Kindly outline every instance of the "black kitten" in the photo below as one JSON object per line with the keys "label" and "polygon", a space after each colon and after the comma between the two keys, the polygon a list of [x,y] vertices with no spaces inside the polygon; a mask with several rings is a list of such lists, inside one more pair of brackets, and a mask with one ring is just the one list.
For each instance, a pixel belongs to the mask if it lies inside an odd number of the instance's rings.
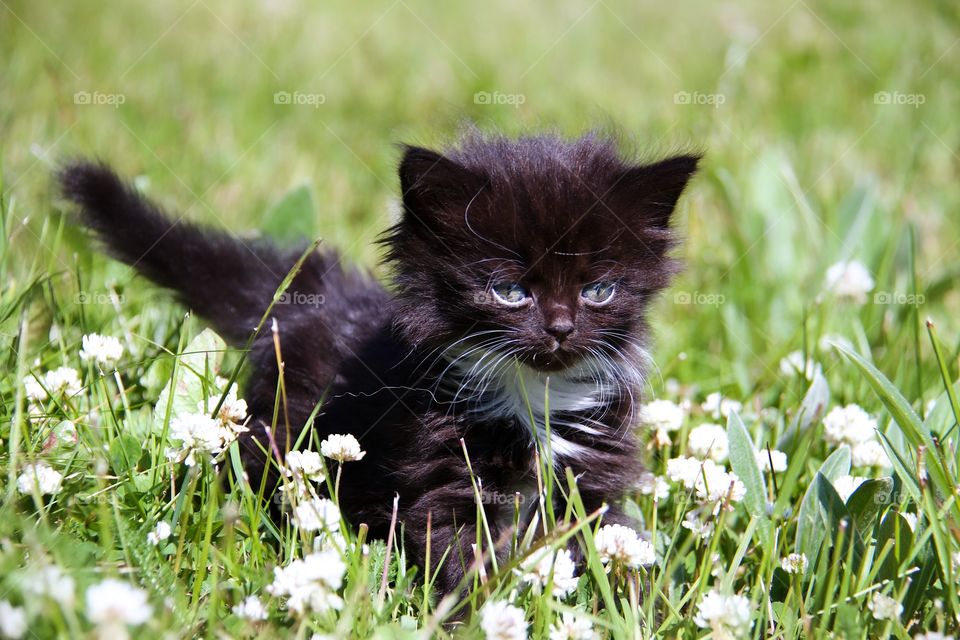
{"label": "black kitten", "polygon": [[[456,588],[472,556],[467,545],[476,539],[476,502],[460,439],[487,494],[509,498],[485,500],[484,509],[495,541],[512,525],[515,491],[531,500],[536,484],[534,453],[538,444],[559,471],[571,467],[588,511],[608,503],[607,521],[624,520],[616,507],[641,472],[633,416],[648,356],[644,312],[652,296],[667,285],[676,265],[667,255],[673,240],[668,221],[699,157],[685,155],[642,166],[623,161],[612,142],[590,136],[574,141],[542,136],[513,140],[473,136],[445,154],[408,146],[399,168],[404,214],[384,237],[396,289],[392,296],[365,274],[344,268],[331,250],[311,254],[289,288],[291,304],[274,306],[282,348],[289,420],[272,429],[280,448],[294,441],[317,403],[326,396],[313,426],[318,440],[332,433],[353,433],[368,454],[344,473],[339,504],[350,523],[367,523],[373,536],[385,536],[396,493],[408,548],[417,562],[424,561],[427,517],[432,513],[432,545],[436,559],[449,544],[455,546],[440,573],[439,588],[446,593]],[[79,163],[65,168],[60,177],[65,196],[82,206],[84,223],[103,240],[115,256],[171,290],[234,344],[244,344],[301,251],[278,249],[265,242],[245,243],[230,235],[171,220],[102,165]],[[254,339],[247,398],[254,423],[243,445],[247,469],[255,483],[263,475],[266,428],[273,420],[278,371],[269,330]],[[550,443],[544,426],[549,405]]]}

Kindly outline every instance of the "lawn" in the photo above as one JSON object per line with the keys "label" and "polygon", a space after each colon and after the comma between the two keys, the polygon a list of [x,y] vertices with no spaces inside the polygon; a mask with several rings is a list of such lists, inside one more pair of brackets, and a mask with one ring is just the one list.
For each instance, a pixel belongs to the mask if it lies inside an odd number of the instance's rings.
{"label": "lawn", "polygon": [[[302,3],[295,0],[57,3],[0,1],[0,358],[0,637],[520,638],[945,637],[960,632],[960,260],[960,121],[960,8],[954,3],[793,2],[685,3],[576,2],[468,4],[420,0]],[[600,130],[618,136],[626,153],[650,158],[683,148],[706,156],[676,215],[686,270],[653,308],[655,366],[641,430],[649,475],[626,505],[637,532],[603,528],[601,513],[541,513],[545,540],[514,540],[517,553],[506,565],[473,574],[463,600],[437,598],[428,573],[407,563],[399,527],[390,547],[330,514],[321,524],[290,516],[273,521],[246,484],[223,480],[238,463],[235,444],[211,459],[183,460],[170,427],[184,407],[227,392],[226,378],[244,375],[242,351],[228,348],[166,293],[94,251],[57,196],[50,174],[65,158],[82,155],[107,160],[173,212],[241,234],[320,239],[384,278],[375,241],[396,208],[398,143],[443,146],[469,126],[512,133]],[[576,538],[586,551],[587,566],[571,568],[554,552]],[[576,486],[559,470],[546,489],[576,494]],[[351,466],[327,457],[327,481]]]}

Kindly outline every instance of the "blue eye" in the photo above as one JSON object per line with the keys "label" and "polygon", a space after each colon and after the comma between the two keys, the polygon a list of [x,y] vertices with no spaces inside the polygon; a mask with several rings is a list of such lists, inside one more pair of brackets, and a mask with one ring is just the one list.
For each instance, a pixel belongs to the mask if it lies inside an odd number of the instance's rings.
{"label": "blue eye", "polygon": [[506,306],[516,307],[525,303],[530,297],[529,292],[521,285],[517,283],[498,283],[492,287],[493,295],[497,302]]}
{"label": "blue eye", "polygon": [[598,282],[587,285],[583,288],[580,295],[588,302],[595,305],[602,305],[607,303],[613,298],[615,291],[615,284],[610,282]]}

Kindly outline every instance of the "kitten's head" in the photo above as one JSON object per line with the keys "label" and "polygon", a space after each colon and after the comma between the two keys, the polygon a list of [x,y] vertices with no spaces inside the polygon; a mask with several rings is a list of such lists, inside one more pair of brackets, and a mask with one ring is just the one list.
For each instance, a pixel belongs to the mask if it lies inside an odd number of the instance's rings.
{"label": "kitten's head", "polygon": [[565,370],[585,358],[605,356],[618,358],[640,347],[645,337],[644,311],[652,295],[666,286],[677,265],[667,254],[674,240],[668,222],[677,201],[697,166],[699,155],[681,155],[650,164],[632,164],[619,156],[613,142],[592,136],[570,141],[551,136],[511,139],[474,136],[444,154],[417,147],[407,147],[399,169],[403,198],[403,216],[387,235],[388,260],[395,269],[399,328],[412,343],[433,348],[450,347],[515,355],[523,363],[542,371]]}

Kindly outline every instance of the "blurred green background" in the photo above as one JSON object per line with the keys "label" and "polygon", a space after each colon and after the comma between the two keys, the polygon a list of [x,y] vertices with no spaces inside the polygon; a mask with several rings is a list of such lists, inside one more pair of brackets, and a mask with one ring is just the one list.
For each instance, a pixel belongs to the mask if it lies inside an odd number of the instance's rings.
{"label": "blurred green background", "polygon": [[[955,359],[958,338],[959,122],[960,6],[953,2],[730,2],[644,3],[618,1],[531,3],[501,0],[475,4],[413,0],[309,3],[296,1],[24,2],[1,0],[0,10],[0,155],[7,211],[5,282],[23,281],[47,243],[38,241],[55,208],[49,173],[58,160],[78,153],[106,159],[169,207],[197,220],[245,232],[257,232],[271,206],[301,184],[312,192],[312,212],[301,203],[297,226],[342,249],[348,258],[373,267],[378,253],[372,242],[388,222],[398,187],[394,172],[400,141],[442,145],[453,141],[466,122],[515,134],[557,129],[571,136],[593,128],[618,131],[628,152],[650,157],[689,147],[706,151],[703,173],[694,182],[677,215],[688,270],[656,306],[657,358],[662,376],[748,394],[779,379],[778,359],[829,332],[841,333],[874,356],[899,383],[921,383],[912,356],[920,348],[928,382],[935,382],[919,323],[932,316]],[[83,243],[68,233],[69,248],[49,257],[55,286],[70,286],[77,278],[126,289],[130,317],[166,298],[135,281],[129,271],[90,256]],[[877,292],[923,293],[923,305],[841,306],[820,295],[827,266],[842,259],[862,260],[875,276]],[[707,304],[677,304],[677,292],[698,293]],[[38,304],[31,313],[41,316],[53,306]]]}

